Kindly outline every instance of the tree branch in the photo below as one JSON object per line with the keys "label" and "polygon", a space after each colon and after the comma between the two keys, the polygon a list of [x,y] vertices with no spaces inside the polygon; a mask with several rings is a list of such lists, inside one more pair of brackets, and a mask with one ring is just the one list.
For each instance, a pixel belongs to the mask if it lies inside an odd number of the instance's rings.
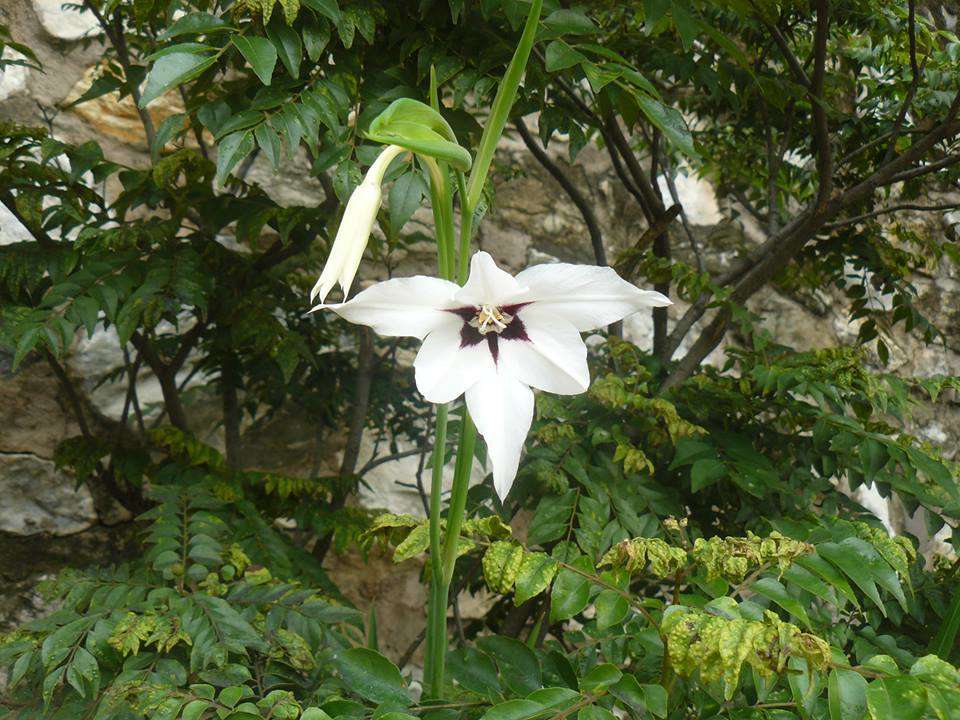
{"label": "tree branch", "polygon": [[[774,236],[765,241],[754,255],[754,264],[740,264],[741,273],[727,301],[741,304],[791,261],[807,242],[833,218],[846,208],[864,200],[878,188],[925,156],[937,143],[960,132],[960,123],[956,120],[960,107],[960,93],[958,91],[944,120],[904,152],[876,171],[871,176],[840,194],[832,197],[822,204],[818,202],[809,207]],[[725,307],[705,329],[686,355],[663,383],[660,392],[665,392],[690,376],[721,340],[730,319],[730,311]],[[705,311],[709,301],[698,301],[684,317],[692,325]],[[697,313],[692,312],[697,305],[701,306]]]}
{"label": "tree branch", "polygon": [[83,0],[84,6],[94,15],[117,54],[118,59],[124,71],[124,78],[129,84],[130,93],[145,133],[148,148],[152,148],[155,140],[155,130],[152,118],[146,108],[140,108],[141,94],[138,84],[132,81],[130,70],[132,66],[126,42],[121,11],[117,8],[113,17],[113,26],[103,15],[95,4],[89,0]]}
{"label": "tree branch", "polygon": [[927,212],[947,211],[960,209],[960,203],[956,203],[936,205],[925,205],[913,203],[904,203],[890,206],[866,213],[852,217],[825,224],[823,230],[831,230],[857,223],[872,218],[904,210]]}
{"label": "tree branch", "polygon": [[817,160],[818,183],[817,206],[823,205],[830,196],[833,185],[832,157],[824,91],[827,45],[830,22],[828,0],[817,0],[816,31],[814,41],[814,66],[809,93],[812,106],[814,146]]}

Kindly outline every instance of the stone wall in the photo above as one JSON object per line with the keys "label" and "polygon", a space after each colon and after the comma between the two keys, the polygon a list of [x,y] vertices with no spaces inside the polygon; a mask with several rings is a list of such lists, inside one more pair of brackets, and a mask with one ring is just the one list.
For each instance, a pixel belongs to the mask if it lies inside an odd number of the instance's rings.
{"label": "stone wall", "polygon": [[[0,577],[11,590],[0,591],[0,617],[19,618],[33,609],[32,581],[61,564],[123,557],[128,531],[107,527],[125,518],[115,508],[55,469],[51,458],[58,441],[79,433],[50,369],[42,362],[27,363],[14,374],[7,356],[0,356],[0,553]],[[103,51],[96,24],[89,13],[61,8],[61,0],[4,0],[0,20],[10,26],[15,39],[33,48],[47,72],[16,67],[0,74],[0,118],[48,125],[56,138],[75,143],[97,139],[109,159],[137,166],[147,163],[145,142],[133,104],[107,96],[69,110],[58,109],[89,86]],[[583,221],[555,181],[529,157],[520,140],[507,137],[498,158],[518,171],[497,185],[497,207],[479,232],[479,245],[513,268],[550,260],[593,261]],[[780,341],[805,349],[855,342],[857,326],[847,322],[842,296],[826,288],[815,297],[793,298],[768,290],[756,295],[750,306]],[[403,628],[386,641],[397,654],[422,624],[408,619],[422,613],[423,595],[407,569],[399,574],[380,561],[370,570],[348,558],[335,559],[350,596],[363,605],[378,604],[381,628]],[[645,228],[634,202],[626,195],[601,152],[587,147],[570,173],[596,209],[610,257],[631,244]],[[266,430],[246,436],[246,456],[265,468],[305,473],[319,455],[331,467],[336,467],[337,439],[316,448],[311,429],[297,418],[281,417]],[[714,269],[730,261],[736,246],[751,239],[751,229],[725,219],[732,216],[706,180],[680,177],[678,189],[697,238],[712,250],[706,261]],[[123,397],[121,387],[97,382],[123,360],[115,334],[106,331],[88,339],[78,337],[69,368],[91,405],[106,420],[119,418]],[[911,375],[960,374],[960,333],[954,332],[943,346],[928,347],[900,333],[892,349],[893,369]],[[281,204],[315,205],[324,197],[318,183],[309,177],[307,160],[301,156],[278,176],[260,159],[247,174]],[[947,264],[930,276],[916,277],[921,306],[944,328],[960,328],[960,281],[956,268]],[[378,467],[361,502],[401,512],[419,512],[420,498],[397,485],[398,478],[409,478],[416,469],[416,457]],[[954,455],[960,436],[960,415],[955,408],[940,406],[917,417],[915,431]],[[434,261],[432,247],[414,247],[399,262],[398,275],[431,267]],[[0,204],[0,244],[29,240],[27,231]],[[650,343],[650,317],[638,314],[628,321],[626,331],[637,343]],[[139,382],[139,396],[147,408],[160,399],[156,381],[145,372]],[[872,497],[879,514],[897,527],[912,521],[901,512]],[[177,99],[163,98],[150,110],[159,118],[177,110]],[[957,232],[958,217],[939,219],[941,232]],[[566,156],[563,142],[555,141],[549,150],[556,156]],[[35,562],[30,548],[42,548],[44,561]],[[402,588],[399,603],[376,603],[382,597],[397,601],[396,587]],[[429,212],[416,215],[414,221],[429,225]],[[722,346],[709,359],[716,362],[724,356]],[[86,552],[64,552],[65,547],[87,548]],[[220,442],[213,429],[206,440]],[[683,313],[681,302],[671,312]],[[368,269],[368,280],[379,275]]]}

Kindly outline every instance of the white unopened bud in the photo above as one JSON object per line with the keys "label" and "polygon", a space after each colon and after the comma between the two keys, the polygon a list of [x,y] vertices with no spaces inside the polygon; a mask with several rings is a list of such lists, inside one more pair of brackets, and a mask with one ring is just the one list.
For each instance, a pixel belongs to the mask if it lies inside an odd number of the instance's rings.
{"label": "white unopened bud", "polygon": [[369,170],[361,183],[354,191],[348,201],[329,256],[322,272],[310,295],[311,303],[319,297],[321,304],[335,284],[339,283],[346,298],[355,277],[379,210],[382,198],[381,186],[387,169],[394,158],[405,150],[401,146],[390,145],[383,150]]}

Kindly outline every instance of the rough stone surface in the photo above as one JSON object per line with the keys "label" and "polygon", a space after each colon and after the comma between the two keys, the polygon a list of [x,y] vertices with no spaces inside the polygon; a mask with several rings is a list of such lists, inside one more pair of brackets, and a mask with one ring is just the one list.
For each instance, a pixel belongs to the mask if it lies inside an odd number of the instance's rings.
{"label": "rough stone surface", "polygon": [[[121,101],[115,91],[84,102],[71,108],[71,112],[79,116],[99,135],[106,135],[129,145],[142,149],[147,149],[147,142],[141,118],[134,101],[128,94]],[[160,123],[171,115],[183,112],[183,104],[178,94],[169,91],[149,104],[148,110],[155,127],[159,127]],[[88,69],[63,101],[67,104],[72,103],[84,94],[101,72],[100,66],[95,66]]]}
{"label": "rough stone surface", "polygon": [[73,8],[68,6],[80,3],[72,2],[68,3],[63,0],[33,0],[34,8],[44,29],[50,36],[63,40],[72,41],[98,34],[99,26],[96,18],[90,11]]}
{"label": "rough stone surface", "polygon": [[0,497],[5,498],[0,509],[0,531],[20,535],[50,534],[59,536],[73,534],[89,528],[96,520],[92,498],[85,485],[75,490],[72,478],[56,470],[52,461],[29,454],[12,453],[0,455]]}
{"label": "rough stone surface", "polygon": [[[21,93],[26,89],[30,68],[20,65],[7,65],[0,69],[0,101],[6,100],[10,96]],[[2,54],[2,60],[25,60],[24,56],[8,47],[4,47]]]}
{"label": "rough stone surface", "polygon": [[32,240],[32,236],[28,231],[3,203],[0,203],[0,246],[10,244]]}

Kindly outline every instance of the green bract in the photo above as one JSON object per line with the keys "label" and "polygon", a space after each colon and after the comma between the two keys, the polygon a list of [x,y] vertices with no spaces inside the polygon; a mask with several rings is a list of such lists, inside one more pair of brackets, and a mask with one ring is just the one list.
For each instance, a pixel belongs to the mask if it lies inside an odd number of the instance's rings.
{"label": "green bract", "polygon": [[385,144],[395,144],[419,154],[449,163],[455,169],[464,173],[471,168],[472,159],[470,153],[458,144],[455,134],[447,121],[435,110],[421,102],[406,97],[396,100],[371,122],[367,135],[368,139]]}

